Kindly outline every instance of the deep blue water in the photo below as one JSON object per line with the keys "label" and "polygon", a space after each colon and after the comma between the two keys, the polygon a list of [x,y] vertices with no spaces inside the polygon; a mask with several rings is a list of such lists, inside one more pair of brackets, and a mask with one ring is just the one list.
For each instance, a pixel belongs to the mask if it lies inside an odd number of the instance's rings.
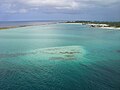
{"label": "deep blue water", "polygon": [[48,24],[50,25],[33,26],[3,30],[0,31],[0,90],[120,90],[120,30],[110,30],[94,28],[91,28],[87,26],[76,24]]}

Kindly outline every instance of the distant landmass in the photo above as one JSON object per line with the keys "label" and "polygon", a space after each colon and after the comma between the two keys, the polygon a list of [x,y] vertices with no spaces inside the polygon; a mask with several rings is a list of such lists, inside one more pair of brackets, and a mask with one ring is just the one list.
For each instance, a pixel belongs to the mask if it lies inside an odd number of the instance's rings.
{"label": "distant landmass", "polygon": [[90,25],[90,23],[92,27],[104,27],[102,26],[107,27],[114,27],[119,28],[120,26],[120,22],[112,22],[98,21],[68,21],[65,23],[82,23],[83,25],[88,24]]}
{"label": "distant landmass", "polygon": [[8,22],[0,22],[0,30],[8,29],[12,28],[16,28],[29,26],[44,25],[48,24],[63,23],[79,23],[83,25],[89,25],[91,27],[101,28],[108,29],[120,29],[120,22],[112,22],[98,21],[16,21],[18,22],[14,21],[10,21]]}

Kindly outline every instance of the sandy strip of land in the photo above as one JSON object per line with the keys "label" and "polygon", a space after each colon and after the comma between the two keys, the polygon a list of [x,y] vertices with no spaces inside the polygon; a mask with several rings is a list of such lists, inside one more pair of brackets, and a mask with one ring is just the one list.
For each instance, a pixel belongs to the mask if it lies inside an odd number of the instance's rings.
{"label": "sandy strip of land", "polygon": [[56,23],[50,22],[52,23],[46,23],[36,24],[30,25],[26,25],[14,26],[2,27],[0,27],[0,30],[7,30],[12,28],[16,28],[25,27],[32,26],[36,26],[47,25],[54,24],[58,24]]}

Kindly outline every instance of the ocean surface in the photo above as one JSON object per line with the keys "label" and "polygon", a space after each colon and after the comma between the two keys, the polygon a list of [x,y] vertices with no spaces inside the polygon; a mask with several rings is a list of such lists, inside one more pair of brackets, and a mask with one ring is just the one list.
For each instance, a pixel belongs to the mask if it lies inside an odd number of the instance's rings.
{"label": "ocean surface", "polygon": [[60,23],[62,24],[51,24],[36,26],[32,26],[17,28],[6,30],[0,30],[0,90],[120,90],[120,30],[111,30],[96,28],[92,28],[88,26],[77,24],[66,24]]}
{"label": "ocean surface", "polygon": [[[0,21],[0,28],[8,27],[12,27],[17,26],[15,27],[19,26],[17,27],[22,26],[32,26],[37,25],[35,26],[40,25],[42,25],[54,23],[57,23],[59,21],[55,21],[47,20],[45,21]],[[62,21],[61,20],[61,22],[62,22]]]}

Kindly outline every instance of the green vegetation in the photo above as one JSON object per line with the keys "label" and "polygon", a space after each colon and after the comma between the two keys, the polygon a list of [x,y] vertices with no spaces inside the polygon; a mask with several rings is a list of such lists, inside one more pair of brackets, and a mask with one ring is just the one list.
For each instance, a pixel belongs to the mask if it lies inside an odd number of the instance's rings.
{"label": "green vegetation", "polygon": [[120,22],[107,22],[95,21],[68,21],[65,23],[76,23],[89,24],[106,24],[110,26],[111,27],[120,27]]}

